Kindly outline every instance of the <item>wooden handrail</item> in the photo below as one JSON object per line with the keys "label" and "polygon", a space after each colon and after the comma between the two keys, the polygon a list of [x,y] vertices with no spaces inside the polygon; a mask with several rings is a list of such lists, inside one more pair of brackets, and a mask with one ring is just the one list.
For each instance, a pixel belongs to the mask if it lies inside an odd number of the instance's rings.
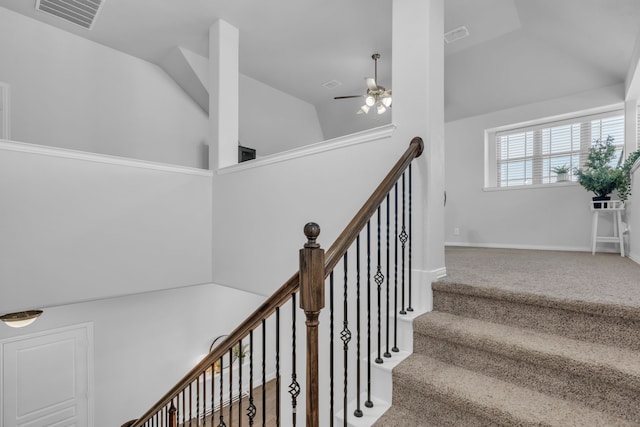
{"label": "wooden handrail", "polygon": [[[298,291],[300,284],[298,271],[279,288],[227,337],[192,369],[173,387],[134,423],[130,427],[140,427],[157,413],[167,406],[176,396],[193,382],[208,368],[225,355],[242,339],[255,329],[279,307],[288,301],[293,293]],[[326,253],[325,262],[325,278],[329,275],[337,263],[351,245],[392,188],[414,158],[419,157],[423,150],[423,140],[419,137],[414,137],[411,141],[409,147],[358,212],[346,227]]]}
{"label": "wooden handrail", "polygon": [[325,279],[331,272],[364,227],[399,179],[413,159],[418,157],[422,154],[424,146],[423,140],[419,137],[414,137],[411,141],[409,147],[387,175],[358,212],[335,241],[333,245],[327,250],[325,258]]}

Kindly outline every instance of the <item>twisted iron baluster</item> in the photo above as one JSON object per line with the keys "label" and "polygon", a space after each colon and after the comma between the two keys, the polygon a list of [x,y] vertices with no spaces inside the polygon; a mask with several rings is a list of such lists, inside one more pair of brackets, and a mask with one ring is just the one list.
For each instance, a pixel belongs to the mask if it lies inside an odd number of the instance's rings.
{"label": "twisted iron baluster", "polygon": [[[394,344],[392,348],[392,352],[399,352],[397,345],[397,319],[398,311],[397,307],[398,293],[398,250],[397,239],[394,242],[394,340]],[[393,189],[395,189],[394,196],[395,201],[394,236],[398,236],[398,185],[397,181]]]}
{"label": "twisted iron baluster", "polygon": [[390,273],[390,194],[388,194],[386,198],[386,279],[387,277],[386,284],[386,350],[383,357],[390,358],[391,354],[389,351],[390,321],[389,317],[390,303],[390,285],[389,281]]}
{"label": "twisted iron baluster", "polygon": [[279,354],[280,350],[280,308],[276,307],[275,317],[276,319],[276,354],[275,358],[276,368],[276,426],[279,427],[280,425],[280,391],[281,387],[280,382],[280,358]]}
{"label": "twisted iron baluster", "polygon": [[404,315],[407,313],[405,310],[405,251],[406,243],[408,239],[408,235],[406,231],[405,224],[405,199],[406,195],[405,178],[405,173],[403,173],[402,178],[402,221],[401,232],[399,236],[400,241],[402,245],[402,265],[401,272],[402,270],[401,283],[401,309],[400,314]]}
{"label": "twisted iron baluster", "polygon": [[408,261],[408,307],[405,309],[410,312],[415,310],[412,307],[412,165],[410,162],[409,167],[409,176],[408,180],[409,184],[409,203],[408,210],[409,234]]}
{"label": "twisted iron baluster", "polygon": [[223,406],[223,392],[224,388],[223,373],[223,356],[221,356],[219,360],[220,374],[220,386],[219,409],[219,422],[218,427],[226,427],[226,425],[224,421]]}
{"label": "twisted iron baluster", "polygon": [[197,423],[199,422],[200,414],[199,410],[200,400],[200,388],[199,379],[198,377],[198,381],[196,384],[196,417]]}
{"label": "twisted iron baluster", "polygon": [[371,232],[371,222],[370,219],[367,223],[367,399],[364,403],[365,407],[369,408],[373,407],[373,403],[371,400],[371,312],[371,258],[370,254],[371,250]]}
{"label": "twisted iron baluster", "polygon": [[[203,373],[203,382],[202,386],[203,392],[203,405],[202,422],[203,426],[206,422],[206,405],[207,401],[206,390],[206,369]],[[212,382],[213,380],[213,376],[212,377]],[[213,375],[213,371],[212,374]]]}
{"label": "twisted iron baluster", "polygon": [[229,417],[229,425],[233,427],[233,413],[232,409],[233,395],[233,371],[232,367],[233,359],[233,346],[229,351],[229,403],[228,407]]}
{"label": "twisted iron baluster", "polygon": [[378,300],[377,309],[377,358],[375,359],[375,363],[382,364],[383,360],[381,356],[381,344],[382,346],[381,333],[382,326],[381,323],[381,305],[382,301],[381,292],[381,286],[384,281],[384,276],[381,271],[381,206],[379,206],[377,210],[377,269],[374,277],[377,287],[377,302]]}
{"label": "twisted iron baluster", "polygon": [[238,427],[242,427],[242,397],[243,399],[242,392],[242,368],[244,356],[242,340],[241,338],[238,343],[238,351],[239,375],[238,384],[239,388],[238,409]]}
{"label": "twisted iron baluster", "polygon": [[214,387],[215,379],[215,362],[213,362],[211,366],[211,373],[212,377],[211,386],[211,411],[210,426],[213,426],[215,417],[214,415],[215,411],[215,385]]}
{"label": "twisted iron baluster", "polygon": [[256,413],[256,408],[254,404],[253,387],[253,347],[253,330],[251,330],[249,335],[250,339],[250,351],[249,355],[250,359],[249,395],[249,405],[247,409],[247,415],[249,419],[249,426],[253,426],[254,420]]}
{"label": "twisted iron baluster", "polygon": [[296,358],[296,293],[292,293],[292,367],[291,382],[288,389],[292,400],[292,423],[293,427],[296,427],[297,405],[297,398],[300,393],[300,386],[297,381]]}
{"label": "twisted iron baluster", "polygon": [[330,274],[330,347],[329,351],[330,363],[329,369],[330,393],[330,427],[333,427],[334,421],[334,275],[333,270]]}
{"label": "twisted iron baluster", "polygon": [[192,418],[193,420],[192,409],[193,409],[192,400],[193,395],[192,388],[192,384],[189,384],[189,423],[191,423]]}
{"label": "twisted iron baluster", "polygon": [[262,318],[262,423],[263,427],[266,427],[266,365],[265,361],[266,357],[266,320]]}
{"label": "twisted iron baluster", "polygon": [[347,394],[348,396],[347,388],[348,384],[347,380],[348,370],[348,344],[351,339],[351,333],[348,327],[348,299],[347,294],[348,288],[348,272],[347,274],[348,266],[348,254],[345,252],[344,259],[344,274],[343,315],[344,313],[343,322],[343,329],[341,332],[341,338],[343,342],[343,356],[344,354],[343,362],[344,370],[343,385],[344,383],[343,392],[343,402],[344,422],[344,426],[347,427]]}
{"label": "twisted iron baluster", "polygon": [[356,368],[357,372],[356,379],[357,380],[356,387],[356,408],[353,415],[357,417],[362,417],[363,415],[360,405],[361,368],[360,365],[360,344],[361,340],[360,331],[360,235],[358,235],[356,239],[356,357],[357,363]]}

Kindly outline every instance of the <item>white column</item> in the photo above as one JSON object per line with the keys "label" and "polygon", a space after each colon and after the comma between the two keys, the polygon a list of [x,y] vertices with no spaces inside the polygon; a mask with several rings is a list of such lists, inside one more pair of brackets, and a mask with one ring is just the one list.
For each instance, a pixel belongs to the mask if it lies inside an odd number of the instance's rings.
{"label": "white column", "polygon": [[237,163],[238,155],[239,109],[239,30],[222,20],[218,20],[210,27],[209,36],[209,114],[210,136],[209,164],[211,170]]}
{"label": "white column", "polygon": [[638,99],[632,98],[634,99],[627,99],[625,103],[625,157],[640,147],[637,134],[638,124],[637,125],[638,109]]}
{"label": "white column", "polygon": [[407,145],[413,136],[421,136],[425,143],[424,152],[414,165],[414,248],[413,269],[425,272],[424,279],[431,280],[444,272],[444,67],[444,0],[393,0],[393,86],[393,98],[392,119],[397,128],[394,134],[394,143]]}

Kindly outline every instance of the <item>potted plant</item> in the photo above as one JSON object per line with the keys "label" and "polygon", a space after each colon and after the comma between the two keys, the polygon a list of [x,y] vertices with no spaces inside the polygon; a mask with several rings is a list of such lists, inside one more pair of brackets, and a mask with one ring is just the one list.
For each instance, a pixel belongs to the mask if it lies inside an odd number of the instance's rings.
{"label": "potted plant", "polygon": [[[623,164],[622,160],[622,155],[617,165],[613,166],[612,163],[615,153],[614,138],[609,135],[604,143],[600,140],[595,140],[589,151],[586,161],[581,169],[577,169],[573,172],[578,178],[578,182],[587,190],[595,194],[594,201],[610,200],[610,194],[616,190],[621,201],[626,201],[631,192],[631,182],[630,171],[635,161],[640,155],[640,150],[633,152]],[[601,203],[596,203],[593,207],[602,208]],[[605,202],[604,207],[608,207]]]}
{"label": "potted plant", "polygon": [[565,165],[559,166],[554,167],[552,170],[557,176],[556,182],[561,182],[568,181],[569,179],[568,172],[569,174],[569,169],[566,164]]}

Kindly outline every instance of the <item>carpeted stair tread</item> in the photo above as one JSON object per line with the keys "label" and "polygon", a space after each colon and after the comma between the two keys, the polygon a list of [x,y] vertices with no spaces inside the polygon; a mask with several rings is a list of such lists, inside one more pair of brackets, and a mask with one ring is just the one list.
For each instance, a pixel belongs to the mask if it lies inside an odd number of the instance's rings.
{"label": "carpeted stair tread", "polygon": [[565,297],[550,296],[542,293],[519,291],[487,286],[479,286],[471,285],[450,279],[443,279],[432,284],[432,290],[437,291],[445,292],[503,300],[512,301],[524,304],[535,305],[603,316],[618,317],[634,320],[640,320],[640,307],[613,303],[590,301]]}
{"label": "carpeted stair tread", "polygon": [[446,312],[486,321],[537,330],[541,332],[564,336],[568,338],[640,351],[640,308],[636,307],[557,298],[537,294],[493,288],[441,282],[432,284],[433,293],[433,310],[441,312]]}
{"label": "carpeted stair tread", "polygon": [[394,395],[394,406],[400,406],[413,411],[416,418],[421,416],[416,411],[427,403],[431,397],[442,401],[462,412],[467,412],[487,419],[499,425],[537,425],[570,427],[571,426],[640,426],[640,424],[629,422],[572,402],[553,397],[472,371],[444,363],[424,355],[415,353],[406,359],[394,369],[394,388],[413,389],[414,393],[403,393],[402,397]]}
{"label": "carpeted stair tread", "polygon": [[414,321],[414,333],[449,341],[531,363],[541,365],[550,365],[557,369],[569,371],[575,374],[598,377],[602,381],[618,384],[640,391],[640,353],[631,350],[576,340],[529,329],[521,328],[440,312],[431,312],[421,316]]}
{"label": "carpeted stair tread", "polygon": [[412,427],[436,427],[435,425],[427,422],[427,420],[417,417],[409,411],[399,406],[393,406],[384,413],[382,417],[377,420],[373,425],[373,427],[397,427],[401,426]]}

